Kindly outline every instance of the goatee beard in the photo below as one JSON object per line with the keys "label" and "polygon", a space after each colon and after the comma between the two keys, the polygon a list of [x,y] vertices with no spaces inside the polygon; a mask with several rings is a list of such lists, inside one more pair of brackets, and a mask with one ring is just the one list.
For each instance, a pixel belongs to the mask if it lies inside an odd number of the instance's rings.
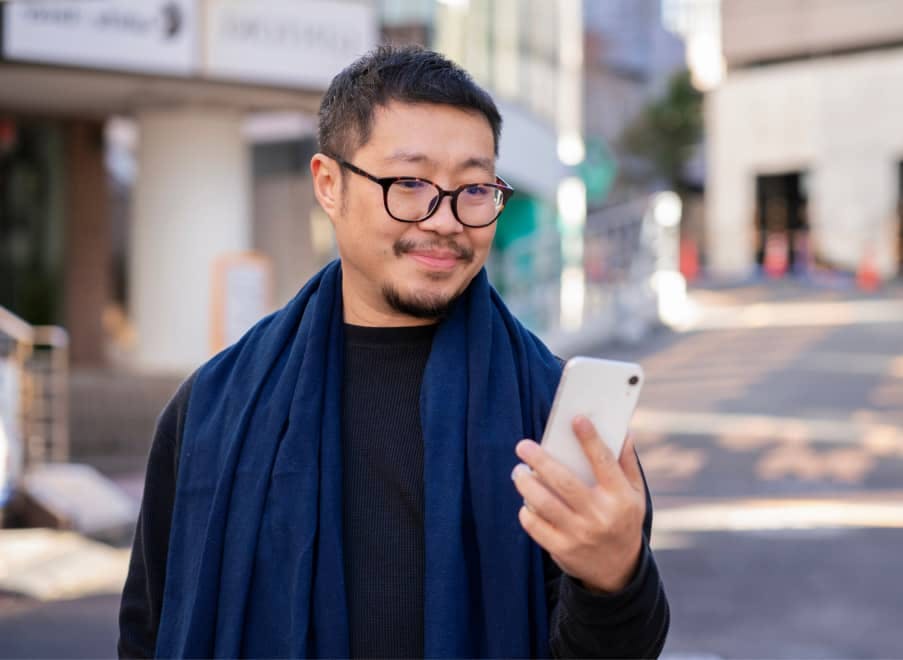
{"label": "goatee beard", "polygon": [[[388,305],[396,311],[414,318],[439,321],[447,317],[454,303],[461,294],[460,292],[446,298],[437,296],[415,295],[408,297],[403,297],[397,289],[388,284],[383,286],[382,293]],[[475,257],[473,249],[463,246],[452,240],[434,240],[422,243],[418,243],[408,239],[398,239],[392,247],[396,257],[400,257],[409,252],[421,250],[443,249],[453,252],[458,259],[465,263],[471,263]],[[443,279],[442,275],[434,274],[433,279]]]}
{"label": "goatee beard", "polygon": [[404,297],[394,288],[386,284],[381,291],[387,303],[393,310],[411,317],[419,319],[439,321],[447,317],[454,303],[460,294],[446,298],[419,296],[408,298]]}

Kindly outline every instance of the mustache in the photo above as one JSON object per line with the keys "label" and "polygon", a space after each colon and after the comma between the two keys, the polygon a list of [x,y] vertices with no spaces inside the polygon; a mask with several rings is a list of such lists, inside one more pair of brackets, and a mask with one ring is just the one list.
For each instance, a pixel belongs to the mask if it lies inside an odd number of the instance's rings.
{"label": "mustache", "polygon": [[395,255],[399,257],[406,253],[416,251],[447,250],[454,253],[457,258],[470,263],[474,257],[474,250],[460,245],[454,241],[432,241],[424,243],[418,243],[408,239],[399,239],[394,243],[393,248]]}

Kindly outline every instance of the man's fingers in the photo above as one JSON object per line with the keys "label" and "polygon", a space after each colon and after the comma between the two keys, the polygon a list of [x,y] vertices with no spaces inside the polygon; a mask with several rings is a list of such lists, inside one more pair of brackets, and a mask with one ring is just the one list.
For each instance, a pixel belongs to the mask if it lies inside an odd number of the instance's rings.
{"label": "man's fingers", "polygon": [[530,466],[543,484],[556,495],[572,510],[578,511],[585,507],[589,493],[587,486],[580,481],[578,477],[567,468],[556,461],[536,443],[530,440],[523,440],[516,446],[516,453],[521,459]]}
{"label": "man's fingers", "polygon": [[644,492],[645,487],[643,478],[635,448],[634,437],[628,434],[626,438],[619,462],[627,480],[635,490]]}
{"label": "man's fingers", "polygon": [[512,478],[518,491],[523,496],[526,506],[555,527],[560,529],[566,527],[568,518],[574,514],[562,500],[541,483],[525,464],[521,463],[512,471]]}
{"label": "man's fingers", "polygon": [[615,456],[598,434],[590,420],[583,416],[577,416],[573,422],[572,427],[590,463],[597,482],[604,484],[620,477],[622,471]]}
{"label": "man's fingers", "polygon": [[556,552],[564,546],[565,539],[562,533],[556,529],[548,522],[525,505],[520,508],[518,515],[519,520],[522,527],[532,539],[538,543],[541,547],[551,554]]}

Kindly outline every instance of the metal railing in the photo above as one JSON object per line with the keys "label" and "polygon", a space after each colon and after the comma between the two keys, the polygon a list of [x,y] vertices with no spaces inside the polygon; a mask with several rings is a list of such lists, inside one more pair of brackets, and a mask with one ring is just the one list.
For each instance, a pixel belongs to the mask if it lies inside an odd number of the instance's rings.
{"label": "metal railing", "polygon": [[70,450],[68,425],[69,407],[68,375],[69,371],[69,338],[65,330],[55,326],[32,326],[0,306],[0,413],[6,432],[21,448],[24,469],[49,462],[63,462],[69,460]]}
{"label": "metal railing", "polygon": [[[658,228],[650,211],[653,197],[644,197],[611,206],[588,214],[583,234],[582,287],[581,316],[585,323],[610,336],[599,336],[600,341],[616,336],[633,339],[657,320],[657,299],[651,283],[661,249]],[[561,249],[562,239],[558,231],[553,228],[513,242],[503,253],[493,256],[489,275],[503,293],[506,303],[526,325],[541,335],[549,336],[561,331],[564,262]],[[599,320],[607,320],[608,326],[600,324]]]}

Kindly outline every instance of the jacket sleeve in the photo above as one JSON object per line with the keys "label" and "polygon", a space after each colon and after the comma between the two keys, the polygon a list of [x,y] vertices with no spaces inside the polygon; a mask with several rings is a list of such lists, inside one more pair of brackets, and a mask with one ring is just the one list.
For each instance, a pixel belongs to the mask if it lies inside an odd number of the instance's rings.
{"label": "jacket sleeve", "polygon": [[661,654],[670,624],[670,612],[664,589],[649,543],[652,526],[652,503],[649,489],[646,485],[646,515],[644,521],[644,539],[636,571],[629,584],[620,592],[602,595],[592,593],[561,571],[546,553],[547,596],[550,615],[550,648],[554,658],[654,658]]}
{"label": "jacket sleeve", "polygon": [[127,576],[120,604],[118,654],[120,658],[151,658],[155,656],[156,640],[163,600],[168,549],[178,467],[179,448],[193,377],[184,382],[159,417],[148,460],[144,489]]}

